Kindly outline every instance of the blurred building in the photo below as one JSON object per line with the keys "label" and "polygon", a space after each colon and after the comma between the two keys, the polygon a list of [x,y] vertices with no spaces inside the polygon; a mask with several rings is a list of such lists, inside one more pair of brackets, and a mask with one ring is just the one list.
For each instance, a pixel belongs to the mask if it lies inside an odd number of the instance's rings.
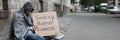
{"label": "blurred building", "polygon": [[115,0],[108,0],[109,7],[110,6],[115,6]]}
{"label": "blurred building", "polygon": [[115,6],[120,7],[120,0],[108,0],[109,7],[110,6]]}
{"label": "blurred building", "polygon": [[[70,4],[70,0],[0,0],[0,18],[10,18],[11,19],[13,17],[14,13],[20,10],[24,4],[25,2],[30,1],[33,5],[35,9],[34,13],[35,12],[43,12],[52,11],[56,11],[59,17],[60,16],[61,16],[67,13],[70,13],[70,9],[71,5]],[[4,15],[5,15],[5,16],[4,17]]]}
{"label": "blurred building", "polygon": [[80,0],[73,0],[75,1],[71,1],[72,7],[73,12],[79,12],[81,9],[80,5],[81,7],[80,3],[79,5]]}
{"label": "blurred building", "polygon": [[70,13],[70,9],[71,5],[70,4],[70,0],[40,0],[41,10],[41,11],[45,11],[43,12],[48,11],[56,11],[58,16],[61,16],[65,14]]}

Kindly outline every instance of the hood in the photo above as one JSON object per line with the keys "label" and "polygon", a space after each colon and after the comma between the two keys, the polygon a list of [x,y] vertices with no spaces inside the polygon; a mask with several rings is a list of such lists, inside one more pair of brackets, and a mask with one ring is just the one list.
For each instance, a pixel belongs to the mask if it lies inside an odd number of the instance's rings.
{"label": "hood", "polygon": [[31,3],[30,2],[26,2],[22,8],[17,12],[20,13],[24,13],[24,11],[28,9],[32,9],[33,12],[34,10],[34,9]]}
{"label": "hood", "polygon": [[23,7],[24,10],[31,9],[32,9],[33,12],[34,9],[31,3],[30,2],[26,2]]}

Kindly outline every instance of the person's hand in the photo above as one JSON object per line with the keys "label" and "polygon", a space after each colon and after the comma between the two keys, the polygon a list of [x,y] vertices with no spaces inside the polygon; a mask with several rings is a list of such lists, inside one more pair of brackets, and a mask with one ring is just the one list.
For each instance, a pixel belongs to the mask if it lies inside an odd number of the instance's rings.
{"label": "person's hand", "polygon": [[39,26],[35,25],[33,27],[34,30],[38,29],[38,27]]}

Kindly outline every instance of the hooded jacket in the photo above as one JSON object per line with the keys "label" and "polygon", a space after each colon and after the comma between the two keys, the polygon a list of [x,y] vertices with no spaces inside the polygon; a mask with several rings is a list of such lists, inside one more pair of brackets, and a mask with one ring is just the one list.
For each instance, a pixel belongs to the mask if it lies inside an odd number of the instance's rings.
{"label": "hooded jacket", "polygon": [[31,31],[27,29],[31,29],[32,31],[33,22],[31,14],[31,12],[28,16],[23,12],[28,9],[32,9],[32,12],[34,10],[32,4],[30,2],[26,2],[23,7],[24,8],[19,9],[21,10],[19,11],[14,15],[13,19],[13,23],[12,26],[13,24],[14,34],[17,39],[18,40],[25,40],[23,39],[25,35],[23,34],[27,34],[26,31]]}

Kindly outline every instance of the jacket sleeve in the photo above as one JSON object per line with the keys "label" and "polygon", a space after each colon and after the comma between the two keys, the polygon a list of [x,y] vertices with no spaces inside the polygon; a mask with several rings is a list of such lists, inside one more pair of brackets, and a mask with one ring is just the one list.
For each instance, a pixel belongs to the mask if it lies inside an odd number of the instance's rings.
{"label": "jacket sleeve", "polygon": [[23,21],[24,19],[16,15],[13,17],[14,22],[13,23],[14,30],[14,34],[18,40],[22,40],[23,39],[22,34],[25,32],[23,32],[25,25]]}

